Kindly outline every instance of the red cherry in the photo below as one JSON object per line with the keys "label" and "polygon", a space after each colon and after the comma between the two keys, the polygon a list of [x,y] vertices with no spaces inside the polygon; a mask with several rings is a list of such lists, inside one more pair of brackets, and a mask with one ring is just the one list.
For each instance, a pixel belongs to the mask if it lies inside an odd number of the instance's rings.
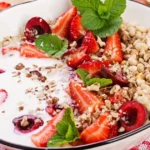
{"label": "red cherry", "polygon": [[32,18],[28,21],[26,25],[24,34],[28,41],[30,42],[34,42],[34,39],[35,41],[37,35],[41,35],[47,33],[51,33],[51,31],[50,27],[46,21],[42,18],[38,17],[34,17]]}
{"label": "red cherry", "polygon": [[45,109],[45,111],[51,116],[55,116],[53,114],[55,110],[54,110],[53,106],[47,106]]}
{"label": "red cherry", "polygon": [[104,66],[103,66],[101,70],[101,73],[100,73],[102,77],[103,77],[107,78],[112,79],[113,83],[113,84],[117,84],[121,86],[127,86],[128,84],[128,79],[127,81],[126,77],[123,76],[122,72],[119,72],[115,73],[111,71],[108,67]]}
{"label": "red cherry", "polygon": [[126,132],[128,132],[138,128],[142,126],[146,121],[148,117],[148,113],[146,109],[141,103],[134,101],[127,101],[129,102],[125,102],[119,109],[119,110],[121,125],[125,128]]}

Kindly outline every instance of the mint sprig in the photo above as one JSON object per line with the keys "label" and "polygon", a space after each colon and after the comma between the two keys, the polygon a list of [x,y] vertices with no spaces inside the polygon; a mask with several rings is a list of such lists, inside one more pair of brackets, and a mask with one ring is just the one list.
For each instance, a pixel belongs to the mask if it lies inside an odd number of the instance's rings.
{"label": "mint sprig", "polygon": [[59,36],[48,34],[43,34],[45,35],[40,35],[35,41],[35,46],[40,49],[47,53],[49,55],[55,57],[59,57],[63,55],[67,50],[68,45],[68,41],[66,40],[62,40],[59,38],[57,37]]}
{"label": "mint sprig", "polygon": [[122,23],[122,19],[121,16],[124,11],[126,7],[126,0],[106,0],[103,2],[99,0],[72,0],[73,5],[75,5],[80,12],[82,16],[82,19],[81,19],[83,27],[84,27],[89,30],[92,30],[96,36],[103,37],[107,37],[112,35],[116,32],[117,32]]}
{"label": "mint sprig", "polygon": [[74,116],[71,108],[67,108],[65,111],[64,115],[62,119],[56,126],[57,133],[48,141],[47,146],[49,147],[53,147],[60,146],[64,144],[71,143],[69,142],[74,142],[76,140],[80,138],[78,131],[75,125],[74,118]]}
{"label": "mint sprig", "polygon": [[84,69],[77,69],[76,72],[80,77],[83,82],[86,86],[89,86],[93,84],[100,84],[100,87],[104,87],[112,84],[113,83],[111,79],[101,78],[94,78],[90,77],[88,71],[87,71]]}

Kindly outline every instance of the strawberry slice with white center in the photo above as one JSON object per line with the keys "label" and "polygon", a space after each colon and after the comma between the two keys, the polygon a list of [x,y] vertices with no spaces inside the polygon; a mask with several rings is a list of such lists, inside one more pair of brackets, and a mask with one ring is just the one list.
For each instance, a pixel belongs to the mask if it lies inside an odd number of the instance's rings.
{"label": "strawberry slice with white center", "polygon": [[56,132],[56,127],[57,123],[61,121],[63,117],[65,110],[62,110],[62,111],[50,120],[46,126],[41,130],[37,133],[33,134],[31,137],[32,142],[38,147],[46,147],[46,145],[48,141]]}
{"label": "strawberry slice with white center", "polygon": [[122,62],[123,58],[123,53],[121,43],[120,37],[118,33],[115,33],[115,34],[107,38],[106,43],[105,52],[104,50],[104,55],[107,56],[110,62],[120,62],[118,63]]}
{"label": "strawberry slice with white center", "polygon": [[97,53],[99,50],[99,46],[93,33],[91,32],[93,31],[88,31],[83,39],[82,44],[82,46],[87,46],[88,47],[87,52],[88,53]]}
{"label": "strawberry slice with white center", "polygon": [[6,55],[8,53],[15,51],[19,51],[19,48],[16,46],[10,46],[12,47],[8,47],[2,48],[2,52],[1,50],[2,54],[2,55]]}
{"label": "strawberry slice with white center", "polygon": [[6,100],[8,96],[8,94],[6,90],[2,89],[0,89],[0,105],[4,103]]}
{"label": "strawberry slice with white center", "polygon": [[87,47],[83,47],[83,46],[79,48],[75,51],[74,52],[74,53],[69,56],[67,60],[68,67],[69,66],[73,68],[77,68],[78,66],[79,65],[83,63],[83,62],[91,59],[89,55],[87,53],[86,55]]}
{"label": "strawberry slice with white center", "polygon": [[109,113],[105,113],[103,114],[92,124],[85,129],[80,135],[82,140],[87,144],[88,144],[101,141],[108,139],[110,134],[110,128],[111,130],[109,123],[109,118],[108,120]]}
{"label": "strawberry slice with white center", "polygon": [[1,11],[11,6],[11,4],[9,3],[4,2],[0,2],[0,11]]}
{"label": "strawberry slice with white center", "polygon": [[109,64],[109,62],[107,61],[102,61],[104,62],[100,61],[89,61],[85,62],[78,67],[84,69],[88,71],[90,75],[93,75],[91,76],[99,74],[101,71],[102,66],[108,66]]}
{"label": "strawberry slice with white center", "polygon": [[88,108],[91,108],[94,112],[94,110],[97,105],[100,109],[104,104],[103,101],[96,95],[95,94],[95,93],[89,91],[84,87],[82,85],[75,81],[71,81],[69,85],[70,91],[70,95],[73,100],[74,100],[77,105],[78,109],[81,114],[85,112]]}
{"label": "strawberry slice with white center", "polygon": [[77,14],[79,15],[76,15],[73,19],[71,23],[70,30],[70,37],[71,39],[76,41],[77,40],[78,40],[83,37],[86,33],[86,29],[84,28],[83,27],[81,23],[81,15]]}
{"label": "strawberry slice with white center", "polygon": [[66,13],[65,13],[57,19],[55,24],[53,28],[52,26],[52,33],[57,35],[61,37],[62,38],[68,38],[69,36],[70,26],[72,19],[76,16],[77,12],[77,8],[75,7],[70,8]]}
{"label": "strawberry slice with white center", "polygon": [[38,49],[33,45],[25,43],[25,44],[20,47],[20,55],[28,58],[50,58],[50,56],[49,56],[44,52]]}

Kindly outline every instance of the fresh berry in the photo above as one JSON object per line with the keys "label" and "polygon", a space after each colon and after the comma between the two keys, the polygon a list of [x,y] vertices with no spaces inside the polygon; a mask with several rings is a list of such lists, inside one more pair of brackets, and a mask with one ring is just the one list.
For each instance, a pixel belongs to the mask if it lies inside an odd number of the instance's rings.
{"label": "fresh berry", "polygon": [[123,93],[123,89],[121,89],[119,90],[118,91],[113,94],[115,95],[109,96],[110,97],[108,99],[112,102],[110,103],[114,103],[112,104],[122,102],[124,100]]}
{"label": "fresh berry", "polygon": [[118,131],[119,127],[118,129],[118,123],[113,124],[115,125],[110,125],[110,131],[109,138],[113,138],[117,136],[118,136]]}
{"label": "fresh berry", "polygon": [[6,90],[2,89],[0,89],[0,107],[2,103],[3,104],[6,100],[8,96],[8,94]]}
{"label": "fresh berry", "polygon": [[74,41],[75,41],[83,37],[86,33],[86,29],[83,28],[81,21],[81,14],[80,16],[79,14],[75,16],[72,20],[70,28],[70,38]]}
{"label": "fresh berry", "polygon": [[11,52],[15,51],[19,51],[19,48],[15,46],[11,47],[2,48],[2,55],[4,55]]}
{"label": "fresh berry", "polygon": [[0,11],[1,11],[11,6],[11,4],[9,3],[4,2],[0,2]]}
{"label": "fresh berry", "polygon": [[31,138],[32,142],[38,147],[46,147],[48,141],[56,132],[56,124],[61,121],[64,114],[65,110],[62,110],[62,111],[50,120],[46,126],[41,130],[37,133],[32,135]]}
{"label": "fresh berry", "polygon": [[145,5],[148,5],[148,2],[145,0],[133,0],[140,3],[141,3]]}
{"label": "fresh berry", "polygon": [[118,112],[120,113],[120,117],[121,125],[124,127],[126,132],[128,132],[138,128],[145,124],[145,121],[146,123],[148,117],[148,113],[146,109],[141,103],[134,101],[129,101],[124,103],[122,103],[124,104],[120,107]]}
{"label": "fresh berry", "polygon": [[53,107],[54,106],[47,106],[45,109],[45,111],[51,116],[55,116],[53,114],[55,111]]}
{"label": "fresh berry", "polygon": [[8,94],[6,90],[2,89],[0,89],[0,105],[5,102],[8,96]]}
{"label": "fresh berry", "polygon": [[90,106],[93,110],[94,112],[94,109],[97,105],[100,108],[104,105],[103,101],[97,96],[92,92],[89,91],[80,84],[79,83],[75,81],[71,81],[69,85],[71,97],[75,102],[77,105],[78,109],[81,114],[85,112]]}
{"label": "fresh berry", "polygon": [[120,38],[118,33],[116,33],[112,36],[108,37],[106,41],[106,45],[104,53],[105,56],[107,56],[110,62],[120,62],[118,63],[122,62],[123,58],[123,54],[122,49]]}
{"label": "fresh berry", "polygon": [[106,61],[103,62],[99,61],[89,61],[85,62],[78,67],[86,70],[90,73],[88,74],[91,74],[92,76],[95,75],[96,75],[100,73],[101,71],[102,66],[107,66],[110,64]]}
{"label": "fresh berry", "polygon": [[26,134],[24,133],[29,133],[37,129],[44,124],[43,120],[40,118],[35,117],[37,116],[29,115],[23,115],[25,116],[18,117],[13,120],[13,123],[15,127],[15,131],[16,130],[20,132]]}
{"label": "fresh berry", "polygon": [[87,53],[86,55],[87,47],[81,47],[79,48],[72,54],[68,57],[67,62],[68,66],[73,67],[71,68],[76,68],[85,61],[90,60],[90,57]]}
{"label": "fresh berry", "polygon": [[1,69],[0,70],[0,74],[5,73],[5,70]]}
{"label": "fresh berry", "polygon": [[108,116],[110,115],[107,113],[102,114],[93,124],[92,124],[85,129],[80,135],[82,140],[87,144],[88,144],[101,141],[108,139],[110,134],[110,128]]}
{"label": "fresh berry", "polygon": [[88,47],[87,52],[88,53],[95,53],[99,51],[99,46],[94,35],[91,31],[88,31],[84,37],[82,42],[82,46],[87,46]]}
{"label": "fresh berry", "polygon": [[26,44],[23,44],[20,48],[20,55],[28,58],[50,58],[47,54],[42,51],[38,49],[33,45],[25,43]]}
{"label": "fresh berry", "polygon": [[122,72],[112,72],[108,67],[102,66],[101,71],[101,73],[100,73],[102,77],[112,79],[113,83],[113,84],[117,84],[121,86],[127,86],[128,85],[128,81],[126,77],[124,76]]}
{"label": "fresh berry", "polygon": [[47,33],[51,33],[51,31],[50,27],[46,21],[42,18],[38,17],[34,17],[32,18],[28,21],[26,25],[24,34],[26,38],[29,42],[34,42],[34,41],[38,35],[41,35]]}
{"label": "fresh berry", "polygon": [[77,11],[76,7],[73,7],[71,8],[65,13],[57,19],[55,24],[53,28],[52,29],[52,33],[57,35],[61,37],[62,38],[68,38],[69,36],[69,32],[72,19],[76,16],[77,12]]}

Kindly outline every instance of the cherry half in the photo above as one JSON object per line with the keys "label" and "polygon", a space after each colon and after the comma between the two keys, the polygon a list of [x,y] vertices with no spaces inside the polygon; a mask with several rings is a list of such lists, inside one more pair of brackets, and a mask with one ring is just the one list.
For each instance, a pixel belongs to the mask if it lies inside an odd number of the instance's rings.
{"label": "cherry half", "polygon": [[127,86],[128,85],[128,81],[126,77],[124,77],[122,72],[112,72],[108,67],[104,66],[101,68],[101,73],[100,74],[102,77],[112,79],[113,83],[113,84],[117,84],[121,86]]}
{"label": "cherry half", "polygon": [[146,108],[140,103],[136,101],[127,101],[129,102],[125,102],[119,109],[120,119],[121,124],[125,129],[126,132],[128,132],[136,129],[140,127],[145,123],[148,118],[148,113]]}
{"label": "cherry half", "polygon": [[41,35],[47,33],[51,33],[51,29],[47,22],[42,18],[40,17],[34,17],[32,18],[28,21],[26,25],[24,34],[26,38],[29,42],[34,42],[34,41],[38,35]]}
{"label": "cherry half", "polygon": [[25,116],[18,117],[14,119],[13,118],[13,123],[15,127],[16,130],[22,133],[29,133],[37,129],[44,124],[43,120],[40,118],[35,117],[37,116],[29,115],[23,115]]}

